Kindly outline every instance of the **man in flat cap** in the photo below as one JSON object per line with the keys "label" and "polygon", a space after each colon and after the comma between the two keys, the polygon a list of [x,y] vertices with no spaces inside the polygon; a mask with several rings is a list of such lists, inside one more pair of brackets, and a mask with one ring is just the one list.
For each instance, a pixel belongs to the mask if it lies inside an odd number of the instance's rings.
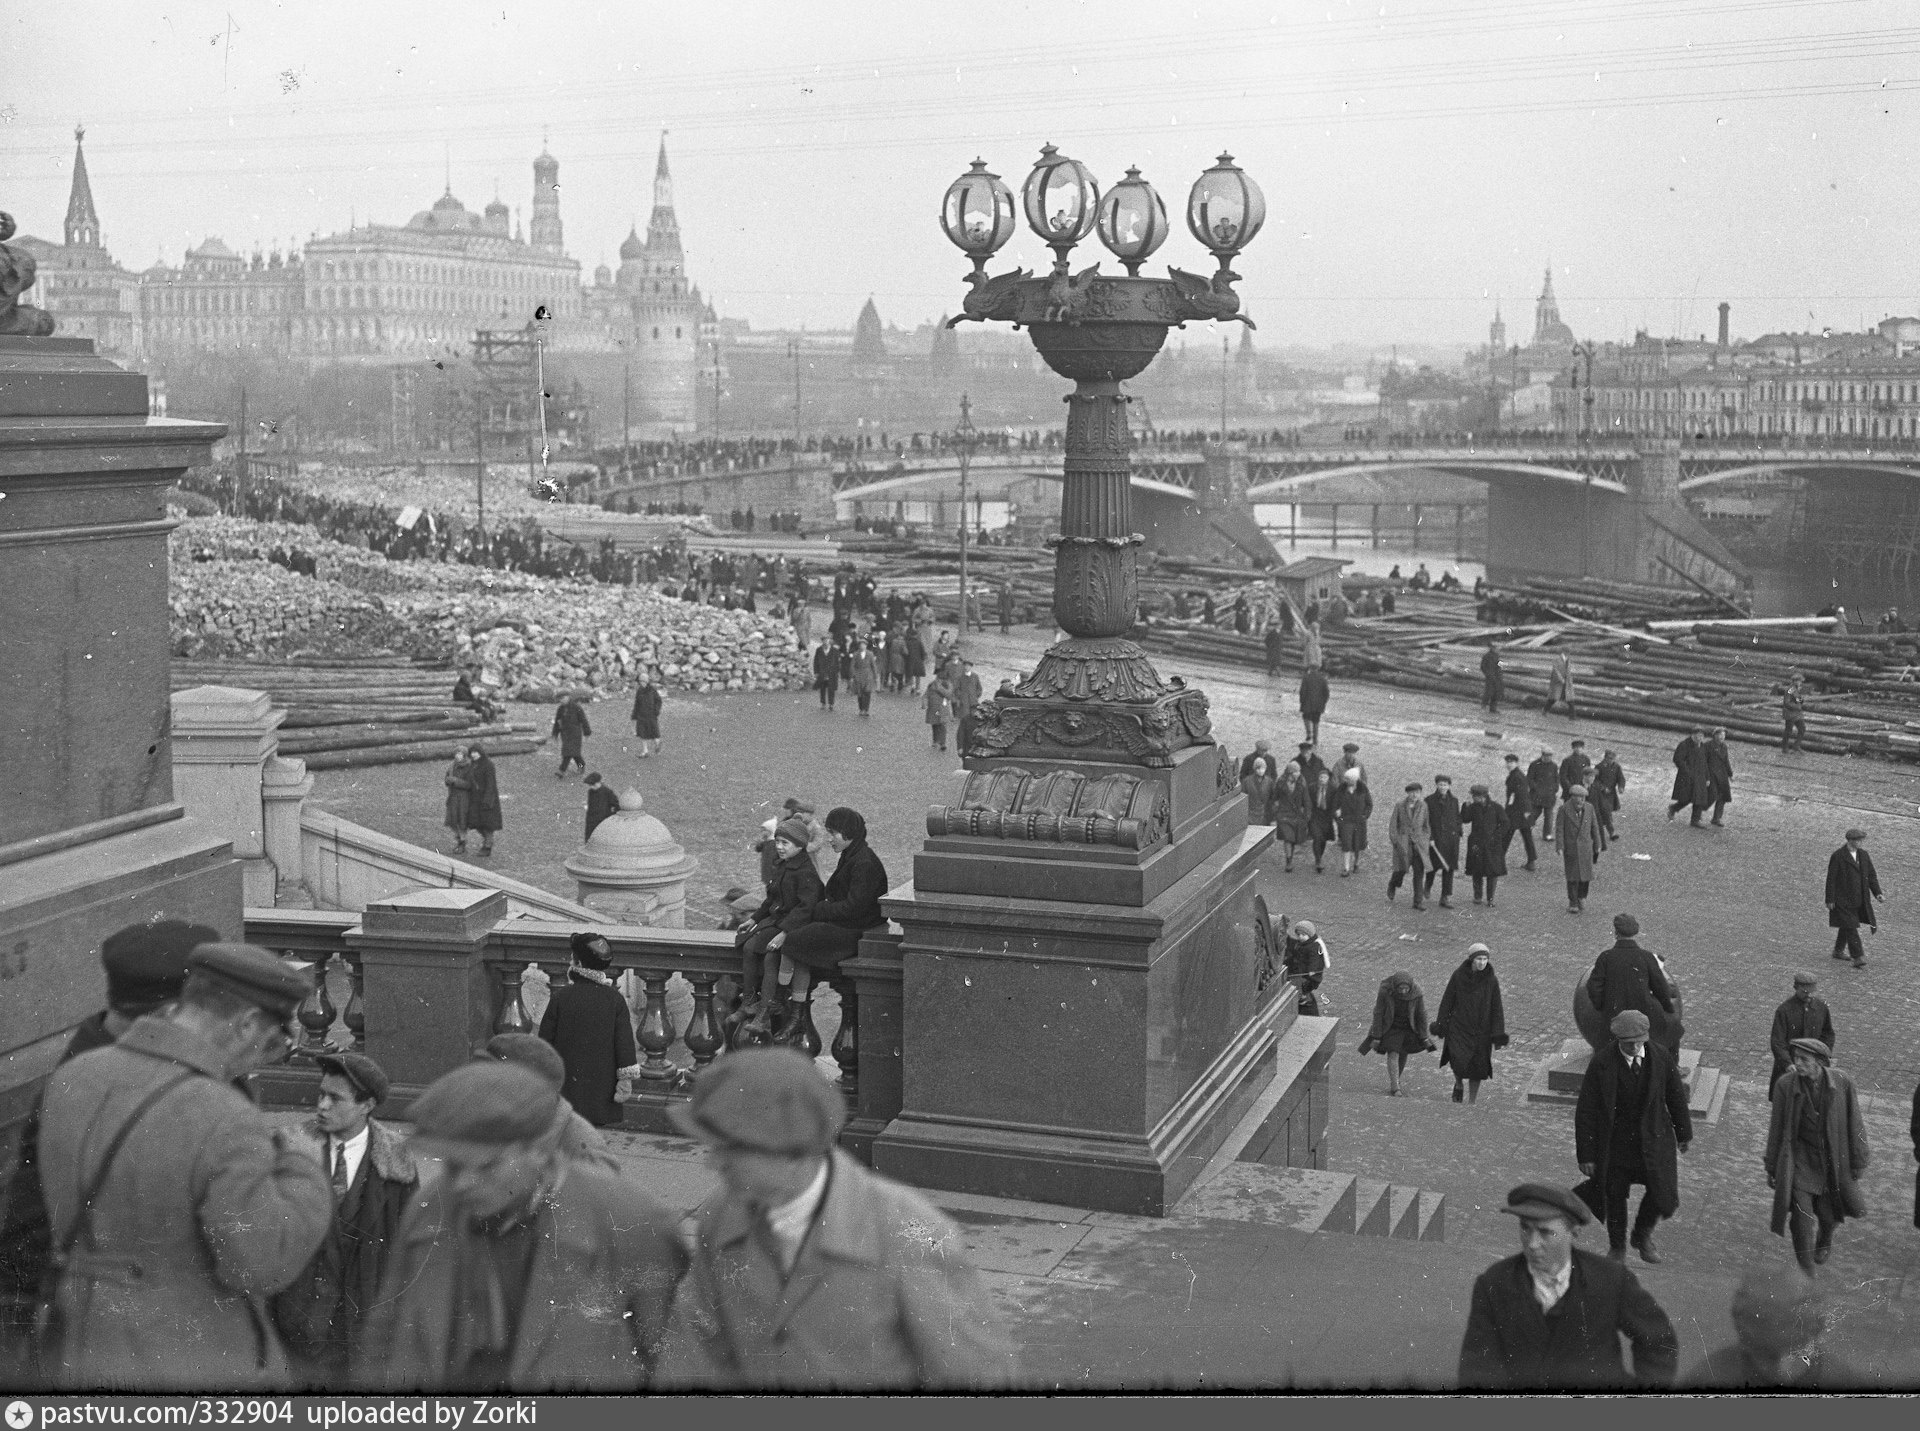
{"label": "man in flat cap", "polygon": [[[39,1173],[40,1106],[37,1102],[23,1127],[14,1175],[0,1195],[0,1385],[25,1386],[38,1380],[39,1372],[31,1363],[34,1319],[46,1285],[52,1233]],[[78,1025],[60,1058],[62,1064],[96,1048],[110,1046],[138,1019],[177,997],[186,979],[188,953],[199,945],[220,940],[217,929],[176,919],[130,925],[108,936],[100,947],[107,988],[107,1006]]]}
{"label": "man in flat cap", "polygon": [[335,1201],[327,1174],[235,1086],[237,1079],[287,1056],[291,1015],[311,989],[310,977],[262,948],[216,941],[195,948],[179,999],[135,1021],[114,1046],[89,1052],[56,1070],[48,1083],[41,1143],[42,1170],[56,1248],[68,1252],[57,1296],[66,1334],[51,1371],[61,1384],[77,1388],[265,1390],[288,1385],[288,1366],[264,1303],[298,1277],[332,1224]]}
{"label": "man in flat cap", "polygon": [[1555,839],[1555,807],[1559,792],[1558,765],[1551,750],[1543,747],[1539,755],[1527,766],[1526,777],[1529,786],[1531,807],[1540,817],[1541,837],[1545,843]]}
{"label": "man in flat cap", "polygon": [[1584,739],[1576,738],[1570,742],[1570,753],[1560,761],[1558,768],[1558,788],[1563,801],[1572,786],[1578,785],[1590,790],[1594,766],[1586,753]]}
{"label": "man in flat cap", "polygon": [[707,1143],[723,1186],[698,1212],[693,1265],[677,1296],[658,1379],[662,1387],[693,1389],[852,1391],[972,1390],[1008,1384],[1014,1371],[1011,1344],[977,1274],[966,1261],[957,1227],[917,1192],[878,1176],[834,1146],[844,1116],[842,1100],[805,1056],[787,1047],[751,1049],[722,1057],[701,1074],[688,1105],[674,1112],[683,1130]]}
{"label": "man in flat cap", "polygon": [[1731,800],[1733,775],[1726,727],[1714,727],[1706,746],[1706,761],[1710,795],[1714,805],[1710,823],[1715,826],[1723,826],[1724,809]]}
{"label": "man in flat cap", "polygon": [[1434,792],[1425,799],[1428,811],[1430,859],[1425,877],[1425,891],[1430,899],[1436,877],[1440,878],[1441,890],[1438,906],[1444,909],[1452,909],[1451,898],[1455,874],[1459,866],[1460,843],[1463,829],[1461,806],[1451,789],[1450,776],[1438,773],[1434,778]]}
{"label": "man in flat cap", "polygon": [[1554,833],[1562,856],[1569,901],[1569,913],[1581,913],[1589,892],[1595,864],[1602,849],[1596,814],[1586,800],[1586,788],[1577,784],[1569,787],[1554,822]]}
{"label": "man in flat cap", "polygon": [[568,983],[553,989],[537,1033],[558,1051],[566,1068],[565,1099],[589,1122],[598,1127],[620,1124],[625,1116],[616,1096],[618,1076],[637,1062],[631,1010],[608,972],[612,962],[611,946],[603,936],[586,930],[571,935]]}
{"label": "man in flat cap", "polygon": [[1885,899],[1871,858],[1864,848],[1867,832],[1857,827],[1846,831],[1844,845],[1832,853],[1829,860],[1824,894],[1829,925],[1837,931],[1833,951],[1834,959],[1851,958],[1854,968],[1864,968],[1865,955],[1859,929],[1864,926],[1877,932],[1877,918],[1873,904],[1874,898]]}
{"label": "man in flat cap", "polygon": [[1647,1017],[1653,1036],[1677,1058],[1678,1044],[1675,991],[1655,953],[1636,942],[1640,929],[1636,916],[1625,912],[1613,916],[1614,944],[1598,955],[1585,987],[1601,1024],[1609,1024],[1623,1010],[1636,1009]]}
{"label": "man in flat cap", "polygon": [[1465,870],[1471,880],[1474,905],[1485,903],[1489,909],[1495,907],[1495,895],[1499,879],[1507,873],[1506,850],[1511,838],[1512,828],[1506,808],[1492,800],[1489,786],[1475,783],[1470,789],[1470,801],[1461,814],[1466,836]]}
{"label": "man in flat cap", "polygon": [[419,1174],[404,1139],[372,1116],[390,1091],[390,1079],[378,1063],[363,1054],[348,1052],[320,1056],[315,1062],[321,1075],[314,1117],[296,1129],[296,1147],[312,1156],[327,1172],[334,1196],[333,1221],[318,1250],[295,1282],[272,1300],[275,1324],[286,1342],[298,1385],[336,1391],[350,1389],[349,1356],[360,1324],[379,1292],[394,1236],[419,1183]]}
{"label": "man in flat cap", "polygon": [[[563,1090],[566,1078],[565,1064],[551,1044],[533,1034],[502,1034],[492,1036],[474,1056],[478,1059],[512,1063],[528,1069],[551,1083],[557,1092]],[[622,1165],[600,1132],[569,1105],[569,1119],[560,1141],[561,1154],[570,1161],[578,1161],[618,1176],[623,1175]]]}
{"label": "man in flat cap", "polygon": [[[1575,1194],[1550,1184],[1526,1183],[1512,1189],[1502,1210],[1519,1220],[1522,1252],[1495,1264],[1476,1279],[1459,1362],[1458,1382],[1463,1389],[1534,1391],[1666,1386],[1677,1368],[1678,1340],[1669,1317],[1628,1269],[1576,1247],[1577,1231],[1591,1220],[1587,1209]],[[1634,1353],[1631,1373],[1623,1361],[1620,1342],[1624,1334]]]}
{"label": "man in flat cap", "polygon": [[1522,839],[1527,858],[1524,869],[1532,870],[1537,862],[1537,851],[1532,832],[1532,823],[1538,813],[1533,801],[1532,784],[1516,753],[1509,752],[1504,757],[1506,768],[1504,788],[1510,840],[1513,834],[1518,834]]}
{"label": "man in flat cap", "polygon": [[[1649,1041],[1649,1021],[1638,1009],[1627,1009],[1610,1023],[1614,1046],[1594,1053],[1582,1082],[1575,1114],[1576,1156],[1581,1172],[1591,1179],[1604,1200],[1610,1257],[1623,1262],[1630,1244],[1648,1264],[1662,1262],[1650,1235],[1658,1221],[1676,1214],[1679,1201],[1676,1153],[1687,1150],[1693,1134],[1687,1093],[1672,1055],[1662,1045]],[[1627,1204],[1634,1184],[1645,1187],[1630,1238],[1627,1229]]]}
{"label": "man in flat cap", "polygon": [[1847,1074],[1831,1066],[1831,1049],[1816,1038],[1795,1038],[1789,1046],[1793,1069],[1773,1086],[1770,1128],[1763,1161],[1774,1196],[1770,1230],[1776,1235],[1790,1235],[1798,1263],[1808,1272],[1828,1260],[1835,1226],[1846,1218],[1866,1215],[1859,1182],[1871,1159],[1856,1092]]}
{"label": "man in flat cap", "polygon": [[1404,798],[1393,807],[1388,820],[1388,836],[1392,853],[1392,869],[1385,894],[1390,904],[1394,901],[1399,887],[1411,871],[1412,905],[1417,912],[1425,908],[1424,889],[1425,861],[1430,855],[1431,836],[1429,811],[1419,782],[1410,782],[1405,787]]}
{"label": "man in flat cap", "polygon": [[1623,794],[1627,784],[1623,769],[1615,752],[1607,747],[1587,784],[1590,802],[1594,807],[1604,841],[1618,840],[1614,816],[1621,810]]}
{"label": "man in flat cap", "polygon": [[1801,971],[1793,974],[1793,994],[1776,1009],[1770,1033],[1770,1047],[1773,1059],[1773,1068],[1769,1083],[1770,1090],[1792,1066],[1790,1046],[1795,1039],[1808,1038],[1820,1040],[1830,1051],[1837,1046],[1831,1013],[1824,1000],[1816,994],[1817,980],[1811,972]]}
{"label": "man in flat cap", "polygon": [[1713,801],[1711,772],[1708,763],[1706,729],[1702,726],[1695,726],[1687,737],[1677,744],[1672,757],[1676,773],[1671,791],[1668,818],[1670,822],[1682,808],[1691,806],[1690,824],[1694,827],[1702,826],[1702,813]]}
{"label": "man in flat cap", "polygon": [[572,1391],[635,1392],[649,1383],[672,1294],[686,1264],[672,1213],[630,1183],[563,1157],[559,1144],[571,1110],[552,1083],[525,1067],[499,1061],[474,1061],[445,1074],[411,1105],[418,1154],[441,1161],[446,1171],[425,1189],[402,1222],[379,1299],[363,1323],[354,1361],[364,1385],[385,1390],[476,1395]]}

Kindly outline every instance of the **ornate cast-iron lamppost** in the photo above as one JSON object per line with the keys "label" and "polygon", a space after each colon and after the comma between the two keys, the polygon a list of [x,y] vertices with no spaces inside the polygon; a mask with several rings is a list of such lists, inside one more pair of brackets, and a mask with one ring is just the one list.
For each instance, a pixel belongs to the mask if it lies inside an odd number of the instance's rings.
{"label": "ornate cast-iron lamppost", "polygon": [[[1044,277],[1019,269],[989,278],[985,264],[1013,235],[1016,202],[1008,187],[979,160],[947,189],[940,216],[945,234],[974,261],[962,313],[951,322],[988,319],[1025,327],[1049,367],[1077,384],[1070,397],[1053,609],[1065,636],[1010,696],[984,703],[968,755],[1044,756],[1165,767],[1179,748],[1210,742],[1206,699],[1200,692],[1163,681],[1142,649],[1129,638],[1138,606],[1137,553],[1145,538],[1133,531],[1126,398],[1119,385],[1146,370],[1172,329],[1191,321],[1252,321],[1240,314],[1231,261],[1260,230],[1266,213],[1259,186],[1224,155],[1193,184],[1187,207],[1188,229],[1218,260],[1211,279],[1171,267],[1166,279],[1139,277],[1139,268],[1163,243],[1169,230],[1165,204],[1136,168],[1104,195],[1087,167],[1047,145],[1022,187],[1019,206],[1032,230],[1055,252],[1054,265]],[[1127,269],[1127,277],[1103,277],[1097,265],[1071,272],[1072,247],[1094,232]]]}

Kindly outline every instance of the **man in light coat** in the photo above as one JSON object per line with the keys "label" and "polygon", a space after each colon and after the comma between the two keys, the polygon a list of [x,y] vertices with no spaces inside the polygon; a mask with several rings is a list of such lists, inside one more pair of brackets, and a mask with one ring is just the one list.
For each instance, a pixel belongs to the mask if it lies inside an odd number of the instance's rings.
{"label": "man in light coat", "polygon": [[298,1276],[332,1223],[335,1203],[327,1175],[234,1086],[245,1074],[287,1055],[287,1021],[311,988],[306,978],[263,948],[210,942],[189,954],[189,976],[178,1001],[136,1021],[115,1045],[86,1054],[57,1070],[49,1081],[41,1135],[41,1164],[56,1249],[71,1247],[57,1296],[66,1331],[50,1372],[68,1388],[152,1391],[167,1389],[272,1390],[286,1387],[289,1367],[264,1303]]}
{"label": "man in light coat", "polygon": [[1569,900],[1569,912],[1581,913],[1590,888],[1594,864],[1601,850],[1598,822],[1592,807],[1587,803],[1585,786],[1573,785],[1567,791],[1565,800],[1555,817],[1556,841],[1562,855]]}
{"label": "man in light coat", "polygon": [[1770,1227],[1775,1235],[1790,1234],[1796,1258],[1806,1272],[1828,1260],[1835,1226],[1848,1217],[1863,1217],[1866,1211],[1858,1181],[1869,1165],[1870,1154],[1856,1092],[1847,1074],[1830,1066],[1831,1050],[1820,1039],[1798,1038],[1790,1044],[1793,1068],[1773,1085],[1769,1133],[1763,1161],[1774,1197]]}
{"label": "man in light coat", "polygon": [[1011,1344],[979,1278],[966,1260],[957,1227],[919,1193],[874,1174],[834,1146],[844,1116],[841,1098],[803,1055],[789,1048],[758,1048],[730,1054],[702,1072],[688,1105],[673,1112],[683,1130],[707,1143],[723,1187],[698,1212],[692,1268],[678,1290],[657,1381],[665,1389],[832,1391],[975,1390],[1006,1386],[1015,1372]]}
{"label": "man in light coat", "polygon": [[1412,904],[1415,911],[1425,909],[1423,880],[1431,838],[1429,811],[1422,795],[1423,786],[1417,781],[1406,785],[1404,798],[1393,807],[1388,824],[1388,836],[1392,849],[1393,867],[1387,888],[1387,897],[1390,903],[1394,902],[1399,887],[1410,871],[1412,878]]}

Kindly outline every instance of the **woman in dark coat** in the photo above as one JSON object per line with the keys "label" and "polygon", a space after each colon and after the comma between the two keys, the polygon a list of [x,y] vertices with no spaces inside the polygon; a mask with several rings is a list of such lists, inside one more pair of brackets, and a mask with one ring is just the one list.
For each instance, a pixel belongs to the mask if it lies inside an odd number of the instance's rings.
{"label": "woman in dark coat", "polygon": [[1400,971],[1389,975],[1379,986],[1369,1033],[1357,1050],[1363,1055],[1377,1051],[1387,1056],[1390,1096],[1396,1096],[1409,1054],[1437,1048],[1428,1035],[1423,993],[1408,972]]}
{"label": "woman in dark coat", "polygon": [[918,603],[916,603],[916,614],[914,623],[909,629],[905,637],[905,673],[908,683],[908,694],[918,696],[921,692],[921,684],[926,674],[927,651],[920,627],[918,613]]}
{"label": "woman in dark coat", "polygon": [[467,833],[472,826],[471,817],[473,790],[468,752],[462,749],[456,753],[444,776],[444,783],[447,789],[444,817],[445,826],[454,834],[455,849],[464,853]]}
{"label": "woman in dark coat", "polygon": [[1260,755],[1253,758],[1247,770],[1241,777],[1240,784],[1247,799],[1249,823],[1255,825],[1271,824],[1268,812],[1269,801],[1276,784],[1271,756]]}
{"label": "woman in dark coat", "polygon": [[650,670],[643,678],[635,696],[631,714],[640,748],[640,758],[647,758],[658,750],[662,737],[659,723],[663,705],[661,694],[654,684],[654,675]]}
{"label": "woman in dark coat", "polygon": [[819,704],[822,709],[833,710],[839,682],[840,658],[838,651],[826,640],[822,640],[813,656],[812,667],[815,679],[814,684],[819,696]]}
{"label": "woman in dark coat", "polygon": [[1502,994],[1486,943],[1472,944],[1464,961],[1451,975],[1430,1032],[1444,1041],[1440,1062],[1454,1071],[1453,1101],[1471,1103],[1476,1101],[1480,1082],[1493,1076],[1491,1056],[1493,1049],[1507,1047]]}
{"label": "woman in dark coat", "polygon": [[1492,909],[1498,879],[1507,873],[1505,853],[1511,834],[1511,823],[1504,807],[1490,799],[1489,786],[1476,784],[1471,787],[1471,799],[1461,814],[1467,832],[1464,868],[1472,883],[1474,904],[1480,904],[1484,895],[1486,905]]}
{"label": "woman in dark coat", "polygon": [[482,836],[481,855],[492,854],[494,834],[503,828],[501,807],[495,766],[478,745],[470,747],[468,772],[472,787],[468,812],[469,827]]}
{"label": "woman in dark coat", "polygon": [[1350,767],[1342,775],[1341,784],[1333,792],[1330,802],[1342,857],[1342,877],[1348,877],[1357,869],[1358,855],[1367,848],[1367,822],[1373,812],[1373,803],[1367,783],[1359,776],[1358,767]]}
{"label": "woman in dark coat", "polygon": [[1299,765],[1289,760],[1269,795],[1267,821],[1275,826],[1278,839],[1285,851],[1285,869],[1290,871],[1299,846],[1307,843],[1312,837],[1313,811],[1310,792]]}
{"label": "woman in dark coat", "polygon": [[[777,948],[791,960],[794,967],[788,1020],[775,1034],[776,1041],[793,1041],[812,1032],[810,1019],[805,1016],[810,983],[814,977],[832,977],[842,962],[856,953],[864,932],[887,923],[879,902],[889,887],[884,865],[868,844],[864,816],[849,807],[834,807],[824,819],[828,842],[839,858],[819,900],[813,907],[806,923],[782,935],[769,949]],[[843,1009],[848,996],[843,988]]]}
{"label": "woman in dark coat", "polygon": [[638,1063],[630,1008],[607,971],[613,958],[609,944],[598,934],[576,932],[570,940],[572,960],[567,984],[553,990],[537,1033],[560,1054],[567,1073],[561,1094],[577,1113],[597,1128],[621,1122],[624,1114],[616,1095],[619,1074]]}
{"label": "woman in dark coat", "polygon": [[1327,845],[1335,839],[1336,831],[1333,810],[1333,791],[1330,772],[1323,766],[1318,768],[1308,792],[1309,804],[1309,830],[1316,873],[1323,872],[1324,853]]}

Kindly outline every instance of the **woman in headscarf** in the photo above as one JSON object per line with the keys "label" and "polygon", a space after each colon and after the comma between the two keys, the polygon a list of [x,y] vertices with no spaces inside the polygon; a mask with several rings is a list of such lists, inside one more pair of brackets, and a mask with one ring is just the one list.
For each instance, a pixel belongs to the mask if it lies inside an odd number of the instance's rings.
{"label": "woman in headscarf", "polygon": [[1261,754],[1252,757],[1239,783],[1247,799],[1249,823],[1255,825],[1271,824],[1267,806],[1275,784],[1272,756]]}
{"label": "woman in headscarf", "polygon": [[1373,803],[1369,789],[1358,766],[1352,766],[1342,771],[1340,784],[1332,793],[1330,804],[1342,857],[1342,877],[1350,877],[1357,868],[1359,854],[1367,848],[1367,822],[1373,812]]}
{"label": "woman in headscarf", "polygon": [[1397,1096],[1408,1057],[1414,1052],[1433,1051],[1437,1047],[1428,1036],[1423,994],[1408,972],[1396,971],[1383,980],[1379,987],[1369,1033],[1358,1047],[1362,1055],[1378,1051],[1387,1057],[1390,1096]]}
{"label": "woman in headscarf", "polygon": [[1505,1030],[1503,1002],[1498,978],[1491,964],[1490,948],[1484,943],[1474,943],[1446,986],[1431,1033],[1444,1041],[1440,1062],[1454,1071],[1453,1102],[1475,1102],[1481,1081],[1492,1077],[1491,1050],[1506,1047],[1509,1041]]}
{"label": "woman in headscarf", "polygon": [[453,833],[456,851],[464,853],[466,849],[465,841],[471,824],[470,817],[473,789],[467,750],[456,751],[452,762],[445,772],[444,781],[447,790],[444,817],[445,826]]}
{"label": "woman in headscarf", "polygon": [[1298,847],[1311,839],[1313,811],[1310,794],[1298,763],[1289,760],[1269,795],[1267,821],[1275,826],[1277,837],[1285,852],[1285,871],[1291,871]]}

